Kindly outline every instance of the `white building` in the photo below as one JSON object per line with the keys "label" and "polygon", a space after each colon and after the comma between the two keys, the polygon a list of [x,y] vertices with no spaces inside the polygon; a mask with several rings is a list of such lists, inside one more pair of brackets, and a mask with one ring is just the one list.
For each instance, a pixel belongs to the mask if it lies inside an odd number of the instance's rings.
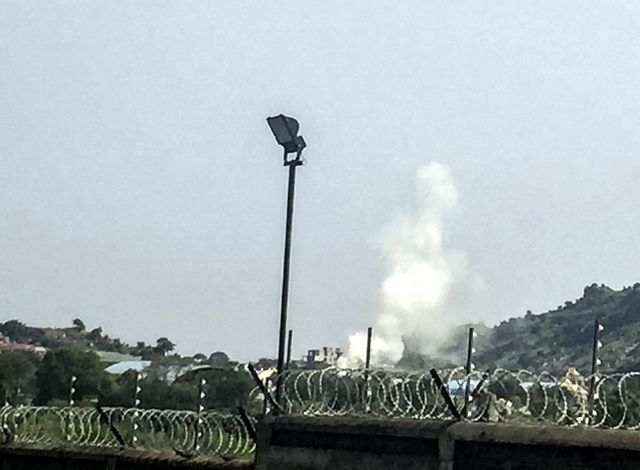
{"label": "white building", "polygon": [[331,366],[336,366],[338,359],[342,356],[342,352],[341,348],[328,347],[324,347],[317,350],[308,350],[306,361],[308,366],[312,366],[318,363],[324,363]]}

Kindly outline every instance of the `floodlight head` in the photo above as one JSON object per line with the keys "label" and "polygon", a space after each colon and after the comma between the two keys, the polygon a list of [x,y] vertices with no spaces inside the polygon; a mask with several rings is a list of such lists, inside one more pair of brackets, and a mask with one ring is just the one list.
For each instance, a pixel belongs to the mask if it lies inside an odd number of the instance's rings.
{"label": "floodlight head", "polygon": [[302,152],[303,149],[306,148],[306,143],[303,137],[301,136],[297,136],[295,140],[295,143],[297,147],[297,152]]}
{"label": "floodlight head", "polygon": [[285,154],[294,153],[300,154],[306,146],[304,139],[300,136],[297,135],[300,127],[298,121],[295,119],[281,114],[277,116],[267,118],[267,122],[278,144],[284,148]]}

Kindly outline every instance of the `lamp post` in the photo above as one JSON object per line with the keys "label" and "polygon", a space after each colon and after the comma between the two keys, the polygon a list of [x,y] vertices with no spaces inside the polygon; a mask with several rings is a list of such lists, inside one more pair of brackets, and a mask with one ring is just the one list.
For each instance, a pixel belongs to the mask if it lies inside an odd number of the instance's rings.
{"label": "lamp post", "polygon": [[[303,164],[301,156],[306,144],[302,136],[297,135],[299,130],[299,123],[293,118],[281,115],[267,118],[267,122],[278,144],[284,148],[284,166],[289,166],[286,220],[285,241],[283,275],[282,287],[277,370],[278,378],[276,388],[276,402],[281,406],[281,375],[284,370],[285,347],[287,330],[287,314],[290,268],[291,242],[295,181],[296,168]],[[295,157],[289,156],[295,153]]]}

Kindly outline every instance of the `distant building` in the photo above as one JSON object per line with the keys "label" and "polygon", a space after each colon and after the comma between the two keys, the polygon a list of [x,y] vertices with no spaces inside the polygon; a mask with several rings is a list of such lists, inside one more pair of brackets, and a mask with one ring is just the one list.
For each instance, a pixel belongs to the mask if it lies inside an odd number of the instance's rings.
{"label": "distant building", "polygon": [[331,366],[336,366],[338,359],[342,356],[342,352],[341,348],[328,347],[324,347],[319,349],[308,350],[306,361],[308,367],[312,367],[319,363],[325,364]]}
{"label": "distant building", "polygon": [[36,348],[34,345],[12,342],[8,336],[5,336],[0,333],[0,351],[21,350],[36,352]]}
{"label": "distant building", "polygon": [[133,370],[139,372],[151,365],[151,361],[136,360],[132,361],[129,360],[116,363],[109,366],[105,369],[108,372],[115,375],[120,375],[129,370]]}
{"label": "distant building", "polygon": [[141,360],[141,358],[127,354],[120,353],[112,351],[98,351],[92,351],[99,357],[101,362],[111,365],[123,362],[136,362]]}

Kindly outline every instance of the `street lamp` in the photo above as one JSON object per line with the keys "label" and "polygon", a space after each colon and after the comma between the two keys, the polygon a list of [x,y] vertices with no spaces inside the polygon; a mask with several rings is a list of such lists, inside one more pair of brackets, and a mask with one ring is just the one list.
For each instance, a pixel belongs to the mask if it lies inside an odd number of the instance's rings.
{"label": "street lamp", "polygon": [[[267,118],[267,122],[278,144],[284,148],[284,160],[285,166],[292,165],[293,161],[300,161],[302,150],[306,147],[306,143],[303,137],[297,135],[299,130],[299,122],[293,118],[281,114],[277,116]],[[287,161],[288,155],[292,153],[296,153],[296,158],[291,161]],[[297,163],[292,166],[296,166],[302,163]]]}
{"label": "street lamp", "polygon": [[[303,164],[301,158],[302,152],[306,145],[303,137],[298,135],[299,123],[293,118],[281,115],[267,118],[267,122],[278,144],[284,148],[284,165],[289,167],[286,222],[284,259],[282,289],[277,368],[276,402],[281,406],[281,375],[284,370],[284,366],[288,297],[290,270],[291,239],[292,229],[293,210],[296,167]],[[290,159],[289,154],[296,154]]]}

